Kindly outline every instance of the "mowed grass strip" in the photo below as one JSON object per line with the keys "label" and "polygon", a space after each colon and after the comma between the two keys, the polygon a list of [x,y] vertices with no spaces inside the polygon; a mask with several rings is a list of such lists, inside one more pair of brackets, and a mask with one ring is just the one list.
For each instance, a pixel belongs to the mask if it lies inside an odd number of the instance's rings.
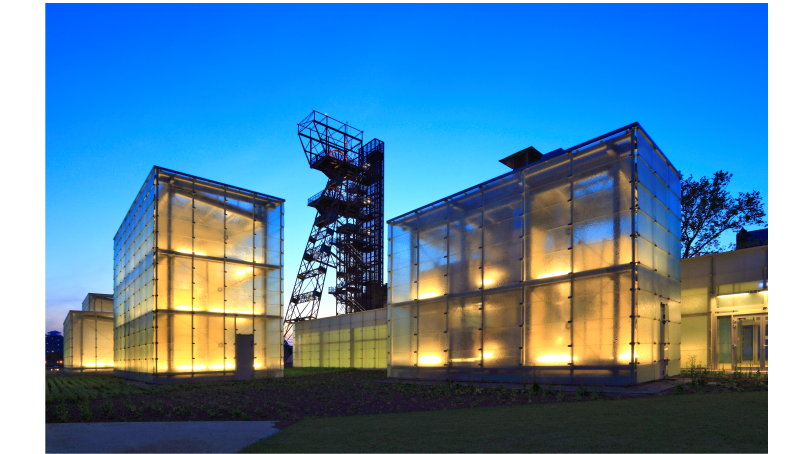
{"label": "mowed grass strip", "polygon": [[752,392],[658,396],[617,400],[419,412],[328,418],[306,419],[273,436],[245,448],[242,452],[768,452],[768,392]]}
{"label": "mowed grass strip", "polygon": [[298,368],[287,367],[284,370],[284,378],[295,378],[305,376],[351,371],[358,370],[353,368],[316,367]]}

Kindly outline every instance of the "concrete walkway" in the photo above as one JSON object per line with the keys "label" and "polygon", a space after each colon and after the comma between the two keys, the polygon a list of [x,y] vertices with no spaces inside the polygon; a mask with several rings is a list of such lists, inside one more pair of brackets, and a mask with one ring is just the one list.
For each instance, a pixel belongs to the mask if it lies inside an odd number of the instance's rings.
{"label": "concrete walkway", "polygon": [[280,431],[274,428],[275,421],[200,421],[198,422],[127,422],[105,423],[46,423],[46,453],[181,453],[232,453]]}

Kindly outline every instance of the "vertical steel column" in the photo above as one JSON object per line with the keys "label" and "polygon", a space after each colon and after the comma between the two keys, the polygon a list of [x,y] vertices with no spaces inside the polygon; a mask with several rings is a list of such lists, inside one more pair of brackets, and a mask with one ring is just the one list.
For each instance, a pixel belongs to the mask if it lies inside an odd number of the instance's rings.
{"label": "vertical steel column", "polygon": [[420,242],[419,219],[419,213],[415,212],[416,238],[415,242],[416,256],[416,295],[414,309],[415,307],[415,313],[414,317],[416,321],[415,326],[415,331],[414,336],[416,340],[415,344],[416,348],[415,352],[416,354],[415,365],[417,369],[416,375],[419,376],[418,370],[419,362],[419,340],[418,336],[419,330],[419,307],[420,303],[419,298],[420,262]]}
{"label": "vertical steel column", "polygon": [[445,311],[445,332],[446,344],[447,350],[444,351],[445,355],[444,361],[447,368],[446,373],[447,377],[451,375],[452,364],[450,360],[451,352],[450,344],[449,315],[450,303],[452,291],[450,281],[451,283],[450,270],[451,272],[450,243],[450,230],[452,206],[452,201],[448,198],[445,202],[446,213],[445,216],[446,229],[445,236],[446,242],[445,257],[447,260],[445,277],[447,278],[446,283],[446,290],[445,294],[446,298]]}
{"label": "vertical steel column", "polygon": [[574,156],[573,158],[574,149],[567,152],[569,163],[569,180],[570,198],[568,202],[570,203],[570,221],[569,225],[570,229],[570,294],[568,297],[570,300],[570,342],[569,346],[570,350],[570,357],[568,365],[570,366],[569,381],[571,384],[574,380],[575,344],[574,333],[574,287],[575,277],[574,273],[575,269],[574,244],[574,179],[573,172]]}
{"label": "vertical steel column", "polygon": [[485,224],[485,184],[479,187],[480,191],[481,202],[480,211],[481,215],[480,226],[481,243],[480,248],[480,280],[481,284],[480,289],[481,301],[480,308],[481,312],[480,341],[480,381],[483,382],[485,367],[484,358],[485,360],[484,339],[485,337],[483,331],[485,319],[484,315],[485,311],[485,269],[484,250],[483,248],[485,244],[484,240],[485,234],[484,230]]}
{"label": "vertical steel column", "polygon": [[[284,341],[284,320],[285,315],[283,297],[284,299],[284,201],[278,206],[279,212],[279,262],[280,267],[279,274],[280,285],[279,288],[279,308],[281,339]],[[262,235],[265,258],[266,264],[268,260],[268,244],[269,232],[267,224],[268,214],[266,210],[266,227],[263,231]],[[284,369],[284,342],[282,344],[283,356],[282,367]]]}
{"label": "vertical steel column", "polygon": [[[173,235],[172,224],[173,198],[175,179],[175,175],[171,175],[166,186],[167,207],[168,211],[167,216],[167,231],[165,235],[167,240],[167,249],[173,251],[172,240]],[[175,350],[170,340],[171,335],[174,334],[175,326],[175,316],[172,312],[168,312],[166,319],[168,323],[166,336],[165,337],[167,344],[166,349],[168,357],[168,372],[175,367]],[[167,282],[166,286],[168,294],[167,301],[168,305],[174,305],[175,298],[175,294],[173,282],[175,272],[176,258],[170,255],[165,257],[167,268]]]}
{"label": "vertical steel column", "polygon": [[191,352],[191,380],[193,380],[195,375],[194,361],[195,359],[195,344],[194,340],[195,320],[195,307],[194,302],[195,298],[194,294],[195,286],[195,249],[195,195],[196,193],[195,188],[196,178],[192,177],[192,190],[191,213],[192,224],[191,227],[192,236],[191,243],[191,295]]}
{"label": "vertical steel column", "polygon": [[[253,355],[256,355],[252,359],[252,367],[256,361],[257,347],[256,324],[256,271],[256,246],[255,242],[256,230],[256,198],[252,192],[252,271],[252,312],[251,316],[252,322]],[[263,336],[263,345],[267,340],[267,332]],[[263,360],[266,362],[265,366],[267,370],[267,362],[268,358],[267,357]],[[284,343],[280,349],[284,350]],[[266,291],[263,288],[263,293]]]}
{"label": "vertical steel column", "polygon": [[525,241],[524,239],[526,231],[525,220],[525,194],[524,169],[520,169],[519,174],[520,196],[520,212],[519,216],[521,220],[520,251],[520,300],[519,304],[520,338],[520,358],[519,365],[524,379],[525,373],[523,368],[525,361],[525,330],[524,326],[525,318],[525,288],[524,284],[525,276]]}
{"label": "vertical steel column", "polygon": [[637,197],[636,192],[637,188],[636,183],[636,174],[637,156],[635,152],[636,146],[636,134],[634,133],[631,138],[631,149],[630,158],[631,176],[630,180],[631,190],[631,251],[632,255],[631,264],[631,274],[632,278],[631,289],[632,304],[631,311],[631,337],[630,384],[635,384],[637,379],[636,370],[637,363],[635,358],[636,332],[637,317],[636,316],[637,292],[638,286],[636,266],[637,261],[636,222]]}
{"label": "vertical steel column", "polygon": [[228,186],[224,184],[224,198],[223,209],[224,213],[223,240],[224,245],[223,260],[223,325],[223,366],[224,376],[226,376],[229,371],[227,365],[227,339],[226,332],[227,320],[228,318],[226,314],[227,293],[227,264],[228,234],[227,236],[228,214],[227,210],[228,202]]}
{"label": "vertical steel column", "polygon": [[392,225],[389,229],[388,241],[389,245],[388,258],[388,263],[389,265],[387,269],[388,280],[386,312],[386,357],[386,372],[389,377],[392,364],[393,349],[392,349],[393,319],[393,301],[392,294],[393,284],[392,257],[394,250],[394,239],[391,235],[393,228]]}
{"label": "vertical steel column", "polygon": [[[708,318],[710,322],[708,335],[710,340],[709,345],[709,356],[712,361],[710,364],[718,365],[719,359],[716,361],[713,353],[711,352],[712,344],[716,344],[718,341],[713,334],[712,328],[717,322],[717,317],[713,315],[713,308],[715,291],[714,284],[714,257],[710,255],[709,260],[710,269],[709,276],[709,281],[707,284],[707,308]],[[717,350],[719,353],[719,346],[717,346]]]}
{"label": "vertical steel column", "polygon": [[153,279],[153,294],[154,294],[152,327],[153,327],[153,337],[150,339],[153,350],[153,365],[150,372],[154,376],[158,370],[158,301],[158,269],[159,265],[158,260],[159,234],[159,224],[158,201],[159,190],[158,179],[159,170],[156,170],[153,175],[153,184],[154,192],[153,196],[154,210],[154,223],[153,227],[154,233],[154,239],[152,248],[152,252],[154,260]]}

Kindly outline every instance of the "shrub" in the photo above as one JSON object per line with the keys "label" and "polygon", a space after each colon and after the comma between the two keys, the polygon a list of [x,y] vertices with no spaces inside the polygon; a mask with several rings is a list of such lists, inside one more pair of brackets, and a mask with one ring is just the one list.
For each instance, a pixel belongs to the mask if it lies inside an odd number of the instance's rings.
{"label": "shrub", "polygon": [[85,400],[80,406],[82,420],[88,422],[92,421],[93,417],[93,415],[88,404]]}

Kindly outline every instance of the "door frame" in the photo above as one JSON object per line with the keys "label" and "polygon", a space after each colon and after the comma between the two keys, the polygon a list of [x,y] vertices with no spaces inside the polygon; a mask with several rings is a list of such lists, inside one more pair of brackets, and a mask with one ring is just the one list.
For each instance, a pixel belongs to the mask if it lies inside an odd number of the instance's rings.
{"label": "door frame", "polygon": [[738,320],[753,317],[759,318],[758,322],[759,330],[759,342],[755,347],[759,349],[758,356],[759,362],[758,366],[760,371],[767,371],[766,359],[765,342],[766,331],[768,316],[767,312],[756,313],[731,314],[731,319],[732,367],[733,372],[742,369],[747,369],[743,366],[738,368],[738,355],[742,353],[738,348],[738,338],[740,334],[737,330]]}

